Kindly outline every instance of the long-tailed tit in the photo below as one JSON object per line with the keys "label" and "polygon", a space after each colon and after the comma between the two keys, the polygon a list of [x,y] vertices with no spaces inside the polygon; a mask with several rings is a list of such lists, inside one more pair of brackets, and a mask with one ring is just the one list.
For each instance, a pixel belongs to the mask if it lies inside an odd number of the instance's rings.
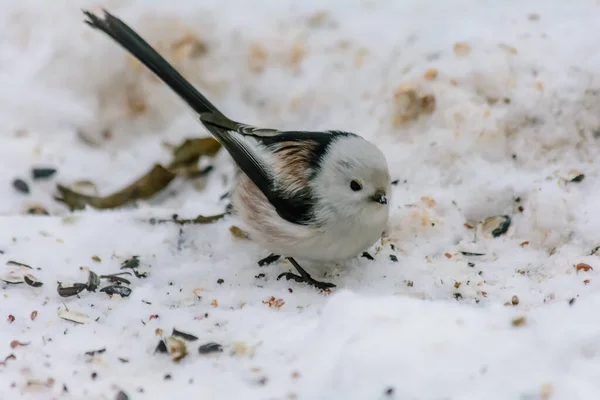
{"label": "long-tailed tit", "polygon": [[354,133],[335,131],[314,132],[308,131],[282,131],[259,128],[232,121],[223,114],[181,75],[141,37],[121,20],[105,11],[103,19],[84,10],[89,25],[106,33],[154,73],[191,107],[204,127],[222,144],[239,168],[231,198],[234,212],[244,221],[251,238],[273,253],[267,259],[274,260],[282,256],[286,257],[298,271],[299,275],[288,272],[279,275],[278,279],[284,277],[325,289],[336,285],[330,283],[315,281],[293,258],[322,262],[337,262],[349,260],[371,247],[381,236],[386,227],[389,214],[388,200],[391,184],[386,158],[376,146]]}

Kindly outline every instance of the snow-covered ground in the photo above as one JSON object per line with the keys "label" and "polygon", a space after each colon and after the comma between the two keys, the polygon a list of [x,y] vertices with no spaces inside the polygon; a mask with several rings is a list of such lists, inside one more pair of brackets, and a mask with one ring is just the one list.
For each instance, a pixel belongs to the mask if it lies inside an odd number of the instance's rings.
{"label": "snow-covered ground", "polygon": [[[600,244],[598,142],[600,134],[600,7],[596,1],[397,0],[281,1],[118,1],[86,2],[96,12],[103,6],[126,21],[165,54],[229,116],[252,124],[287,129],[347,129],[363,134],[385,150],[396,184],[387,239],[370,250],[376,260],[359,258],[344,265],[303,264],[315,277],[338,284],[330,295],[278,277],[290,264],[256,265],[269,252],[231,234],[229,227],[242,224],[231,216],[209,225],[149,224],[149,218],[191,217],[221,213],[233,166],[224,151],[214,160],[214,171],[198,182],[177,178],[163,193],[131,207],[110,211],[86,210],[73,213],[54,199],[57,183],[68,185],[83,178],[94,182],[101,195],[112,193],[144,174],[156,162],[169,163],[169,144],[207,135],[178,99],[145,70],[132,64],[123,50],[103,34],[83,25],[82,1],[2,1],[0,48],[0,276],[16,268],[7,261],[27,263],[44,286],[0,284],[0,362],[0,399],[184,399],[600,399],[600,262],[592,250]],[[86,282],[88,268],[101,275],[120,272],[121,263],[136,254],[148,278],[130,276],[132,293],[128,298],[84,291],[77,297],[59,297],[56,282]],[[189,354],[179,362],[153,350],[175,328],[199,337],[186,343]],[[507,234],[494,238],[473,237],[479,220],[508,214],[512,221]],[[59,171],[49,179],[32,181],[29,170],[36,166],[53,166]],[[76,324],[57,316],[66,309],[88,315],[86,324]],[[13,178],[25,179],[32,191],[27,196],[12,188]],[[198,347],[213,341],[224,351],[200,355]],[[51,216],[26,215],[32,205],[45,206]],[[186,36],[193,48],[177,45]],[[567,182],[583,173],[581,182]],[[92,357],[85,352],[106,349]]]}

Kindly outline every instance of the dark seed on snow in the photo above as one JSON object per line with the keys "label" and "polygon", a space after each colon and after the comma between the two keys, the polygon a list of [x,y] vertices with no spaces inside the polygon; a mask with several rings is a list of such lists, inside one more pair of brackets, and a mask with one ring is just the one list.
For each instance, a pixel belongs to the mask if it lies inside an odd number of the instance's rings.
{"label": "dark seed on snow", "polygon": [[265,273],[260,273],[254,277],[257,279],[264,278],[266,276]]}
{"label": "dark seed on snow", "polygon": [[138,255],[134,256],[130,259],[129,260],[125,260],[121,265],[121,269],[131,269],[139,267],[140,264],[139,257]]}
{"label": "dark seed on snow", "polygon": [[184,340],[193,341],[198,340],[198,337],[194,336],[194,335],[179,331],[174,328],[173,327],[172,336],[175,336],[183,338]]}
{"label": "dark seed on snow", "polygon": [[41,287],[43,284],[43,282],[39,281],[37,278],[30,274],[28,274],[24,276],[24,280],[29,286],[36,287]]}
{"label": "dark seed on snow", "polygon": [[393,185],[397,185],[399,183],[399,179],[396,179],[392,181],[391,184]]}
{"label": "dark seed on snow", "polygon": [[62,283],[59,283],[57,288],[58,294],[62,297],[69,297],[74,296],[80,293],[88,287],[88,285],[83,283],[75,283],[70,286],[62,286]]}
{"label": "dark seed on snow", "polygon": [[219,284],[223,284],[224,283],[224,279],[218,279],[217,282]]}
{"label": "dark seed on snow", "polygon": [[384,391],[386,392],[384,392],[386,396],[393,396],[394,392],[394,388],[393,387],[389,387]]}
{"label": "dark seed on snow", "polygon": [[571,179],[571,182],[581,182],[585,177],[585,175],[584,174],[580,174]]}
{"label": "dark seed on snow", "polygon": [[130,285],[132,283],[127,279],[121,277],[116,274],[112,274],[114,275],[101,275],[100,278],[103,279],[107,279],[112,283],[116,283],[121,284],[121,283]]}
{"label": "dark seed on snow", "polygon": [[120,390],[115,399],[116,400],[129,400],[129,399],[128,395],[124,392]]}
{"label": "dark seed on snow", "polygon": [[468,262],[468,266],[473,268],[474,266],[475,268],[475,264],[471,262]]}
{"label": "dark seed on snow", "polygon": [[223,350],[222,346],[219,344],[214,342],[210,342],[200,346],[199,349],[199,353],[202,354],[206,354],[218,352],[222,352]]}
{"label": "dark seed on snow", "polygon": [[29,186],[26,182],[18,178],[13,180],[12,184],[15,189],[21,193],[25,194],[29,194],[30,192]]}
{"label": "dark seed on snow", "polygon": [[100,284],[100,279],[97,274],[90,270],[88,275],[87,290],[92,292],[96,291]]}
{"label": "dark seed on snow", "polygon": [[461,251],[460,253],[465,256],[484,256],[485,254],[486,253],[481,253],[467,252]]}
{"label": "dark seed on snow", "polygon": [[113,295],[117,294],[121,296],[122,297],[126,297],[130,295],[132,291],[130,288],[123,286],[118,286],[112,285],[114,286],[108,286],[101,289],[100,288],[100,292],[103,292],[108,294],[109,295]]}
{"label": "dark seed on snow", "polygon": [[154,352],[157,353],[168,353],[168,350],[164,341],[165,340],[160,340]]}
{"label": "dark seed on snow", "polygon": [[391,261],[396,262],[398,262],[398,260],[397,256],[393,255],[391,255],[389,256]]}
{"label": "dark seed on snow", "polygon": [[137,278],[147,278],[148,275],[147,272],[138,272],[137,270],[133,270],[134,274]]}
{"label": "dark seed on snow", "polygon": [[463,297],[462,294],[458,293],[454,293],[454,295],[453,295],[455,299],[459,300],[460,299]]}
{"label": "dark seed on snow", "polygon": [[56,173],[56,169],[52,168],[33,168],[32,171],[32,175],[33,179],[39,179],[48,178],[55,174]]}
{"label": "dark seed on snow", "polygon": [[10,260],[6,262],[6,265],[12,265],[26,268],[30,269],[34,269],[32,267],[26,264],[19,262],[11,260]]}
{"label": "dark seed on snow", "polygon": [[103,349],[94,350],[85,352],[85,355],[92,356],[96,355],[97,354],[101,354],[105,352],[106,350],[106,348],[101,348]]}
{"label": "dark seed on snow", "polygon": [[363,257],[371,261],[375,260],[374,259],[372,255],[371,255],[367,252],[363,252],[362,254],[362,258]]}
{"label": "dark seed on snow", "polygon": [[571,298],[569,301],[569,305],[571,306],[575,303],[576,299],[575,298]]}

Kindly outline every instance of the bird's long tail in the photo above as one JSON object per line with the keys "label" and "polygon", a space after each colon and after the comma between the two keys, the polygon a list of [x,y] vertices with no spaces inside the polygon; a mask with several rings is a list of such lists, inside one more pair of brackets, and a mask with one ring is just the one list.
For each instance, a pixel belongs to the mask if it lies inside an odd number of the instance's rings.
{"label": "bird's long tail", "polygon": [[212,113],[220,116],[224,116],[216,107],[195,88],[167,61],[162,56],[131,28],[118,18],[104,10],[104,17],[103,19],[85,10],[84,13],[89,19],[84,22],[94,28],[104,32],[128,51],[162,80],[166,84],[180,96],[193,110],[199,114],[206,113]]}

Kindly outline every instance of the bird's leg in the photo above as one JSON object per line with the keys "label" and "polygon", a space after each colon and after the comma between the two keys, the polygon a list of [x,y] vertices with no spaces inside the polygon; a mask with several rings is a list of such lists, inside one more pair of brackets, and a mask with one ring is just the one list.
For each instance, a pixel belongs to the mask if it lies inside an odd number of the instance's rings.
{"label": "bird's leg", "polygon": [[264,258],[258,261],[258,265],[261,267],[271,264],[279,260],[281,257],[282,256],[278,255],[271,253],[271,254]]}
{"label": "bird's leg", "polygon": [[325,290],[337,286],[333,284],[326,282],[321,282],[314,279],[291,257],[286,257],[292,264],[296,269],[300,275],[297,275],[290,272],[286,272],[279,275],[277,279],[279,279],[285,276],[287,280],[292,279],[297,282],[303,282],[316,287],[316,288]]}

